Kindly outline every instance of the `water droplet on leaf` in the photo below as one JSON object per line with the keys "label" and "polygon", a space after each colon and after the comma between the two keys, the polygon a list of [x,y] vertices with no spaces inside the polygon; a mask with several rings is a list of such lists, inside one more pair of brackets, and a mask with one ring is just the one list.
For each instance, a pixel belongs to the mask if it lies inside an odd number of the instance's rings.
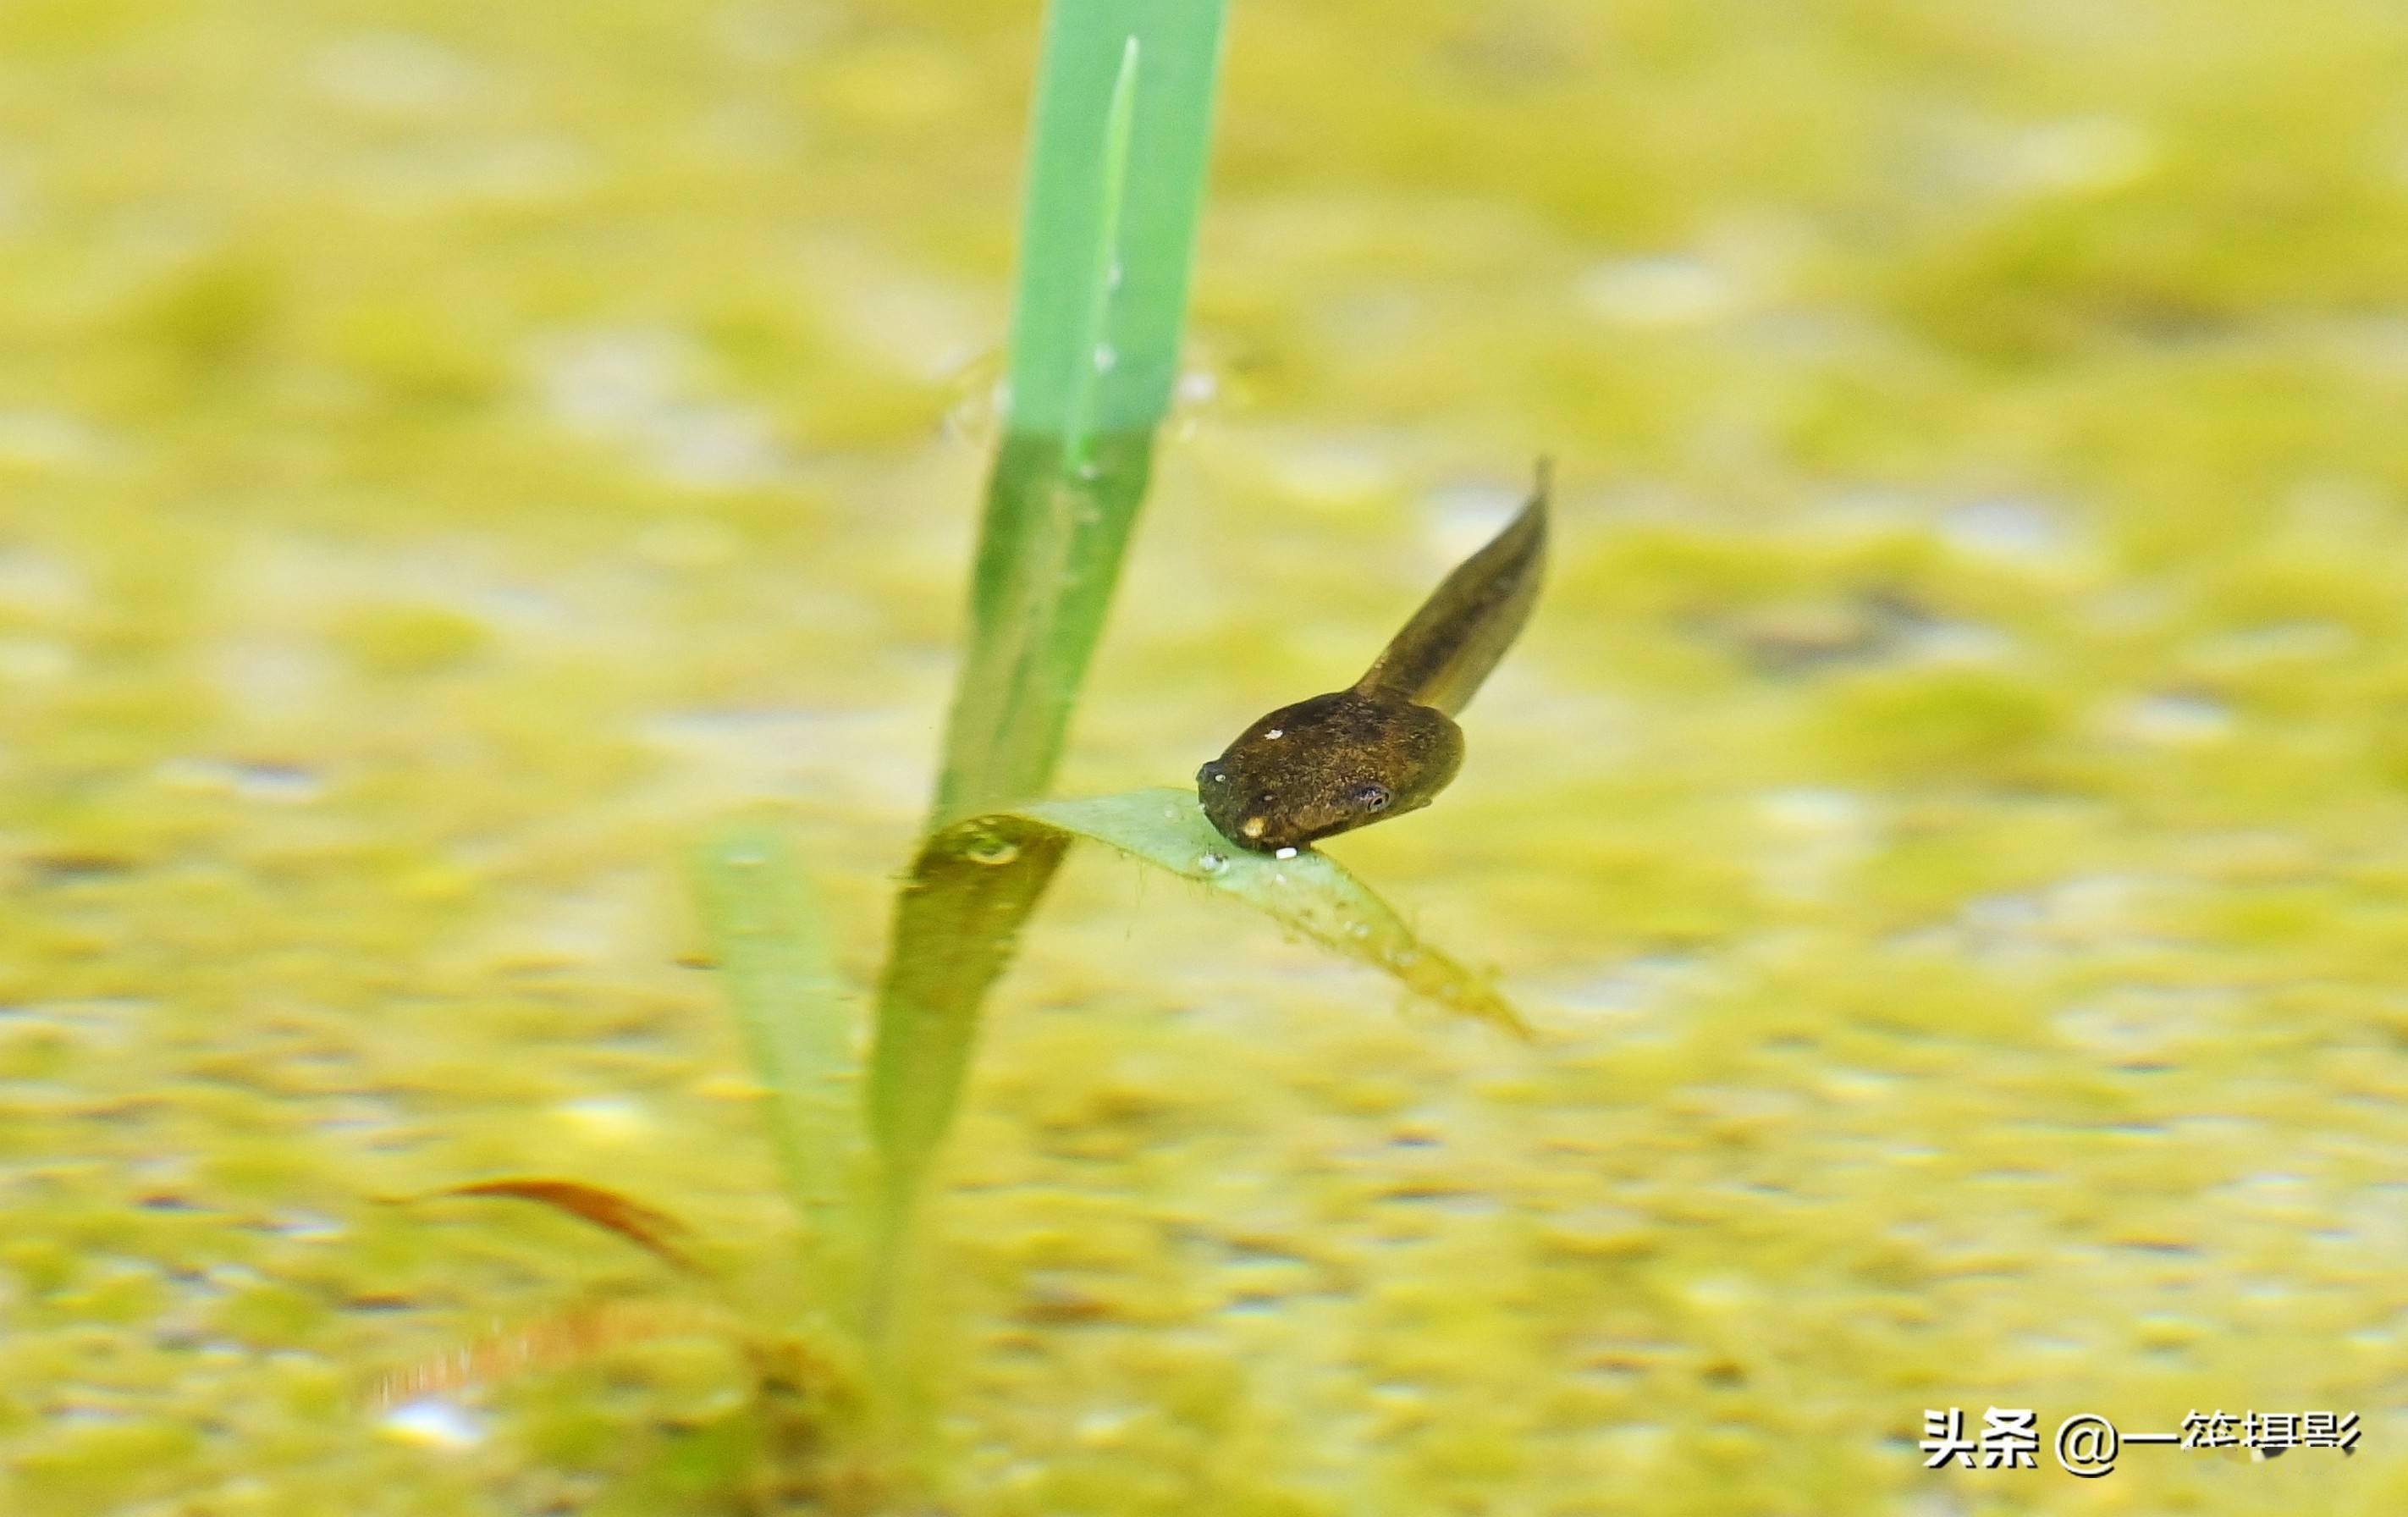
{"label": "water droplet on leaf", "polygon": [[964,851],[966,856],[973,863],[993,866],[1010,863],[1019,856],[1020,850],[1017,844],[1006,837],[988,835],[973,839]]}
{"label": "water droplet on leaf", "polygon": [[998,350],[981,354],[947,380],[951,399],[943,417],[943,432],[951,439],[982,452],[990,451],[1002,432],[1009,407],[1005,355]]}

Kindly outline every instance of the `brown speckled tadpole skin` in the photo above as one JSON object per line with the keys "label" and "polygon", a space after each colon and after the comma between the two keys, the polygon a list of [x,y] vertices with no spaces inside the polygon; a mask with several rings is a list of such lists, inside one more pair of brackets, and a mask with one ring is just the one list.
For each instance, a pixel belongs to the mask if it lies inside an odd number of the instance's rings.
{"label": "brown speckled tadpole skin", "polygon": [[1453,716],[1464,708],[1527,621],[1539,589],[1545,553],[1551,469],[1541,459],[1533,495],[1506,529],[1447,577],[1354,686],[1279,708],[1253,723],[1197,776],[1203,810],[1218,831],[1240,847],[1261,852],[1286,850],[1426,806],[1453,780],[1462,762],[1465,742]]}

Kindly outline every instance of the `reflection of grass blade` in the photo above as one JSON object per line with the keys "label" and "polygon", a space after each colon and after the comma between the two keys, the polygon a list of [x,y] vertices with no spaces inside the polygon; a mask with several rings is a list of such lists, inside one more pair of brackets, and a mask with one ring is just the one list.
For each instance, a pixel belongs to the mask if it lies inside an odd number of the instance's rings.
{"label": "reflection of grass blade", "polygon": [[885,1166],[891,1205],[906,1206],[949,1125],[974,1046],[979,1010],[992,984],[1009,965],[1022,924],[1059,863],[1068,839],[1057,831],[1006,816],[988,826],[959,828],[946,834],[951,846],[924,848],[896,905],[896,944],[881,993],[878,1030],[870,1066],[868,1101],[871,1124]]}
{"label": "reflection of grass blade", "polygon": [[780,838],[763,829],[742,826],[702,848],[695,863],[702,909],[757,1079],[770,1095],[770,1128],[784,1180],[816,1247],[823,1248],[842,1228],[845,1176],[857,1134],[851,1020],[843,1011],[841,982],[830,965],[816,908],[793,853]]}

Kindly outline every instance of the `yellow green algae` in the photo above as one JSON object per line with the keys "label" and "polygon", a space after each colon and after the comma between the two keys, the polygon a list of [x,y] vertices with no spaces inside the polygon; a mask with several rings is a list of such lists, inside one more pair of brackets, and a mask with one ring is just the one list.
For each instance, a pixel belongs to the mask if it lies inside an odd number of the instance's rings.
{"label": "yellow green algae", "polygon": [[[2408,1239],[2408,21],[2373,0],[2004,7],[1324,4],[1239,7],[1198,276],[1192,381],[1064,776],[1068,794],[1175,781],[1266,702],[1345,676],[1416,593],[1502,517],[1535,451],[1562,460],[1557,553],[1541,616],[1468,723],[1470,762],[1440,807],[1333,849],[1440,939],[1498,967],[1536,1044],[1398,1008],[1392,986],[1096,850],[1075,859],[997,997],[932,1222],[924,1295],[939,1389],[924,1510],[969,1514],[2393,1513],[2406,1504]],[[766,801],[812,866],[848,971],[864,982],[924,804],[955,639],[1007,279],[1034,5],[45,3],[0,8],[0,1505],[22,1516],[765,1511],[775,1497],[743,1357],[795,1305],[770,1151],[679,878],[683,850],[730,810]],[[362,1402],[376,1378],[589,1305],[691,1291],[623,1242],[521,1204],[394,1199],[510,1173],[600,1180],[685,1216],[734,1276],[736,1307],[464,1385],[396,1420]],[[2359,1411],[2356,1458],[2128,1449],[2114,1476],[1921,1469],[1921,1412],[1957,1404],[2170,1430],[2192,1409]]]}

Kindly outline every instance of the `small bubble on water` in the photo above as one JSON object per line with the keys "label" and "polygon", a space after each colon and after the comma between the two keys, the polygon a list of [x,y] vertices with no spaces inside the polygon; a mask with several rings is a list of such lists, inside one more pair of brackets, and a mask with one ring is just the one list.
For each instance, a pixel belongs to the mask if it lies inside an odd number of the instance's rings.
{"label": "small bubble on water", "polygon": [[1111,343],[1096,344],[1092,355],[1093,366],[1097,372],[1109,372],[1116,366],[1118,360],[1117,351]]}
{"label": "small bubble on water", "polygon": [[1368,939],[1371,935],[1371,928],[1368,923],[1357,921],[1349,924],[1346,930],[1349,936],[1357,939]]}
{"label": "small bubble on water", "polygon": [[972,841],[965,851],[965,854],[971,862],[984,866],[999,866],[1010,863],[1018,857],[1020,850],[1017,844],[1007,838],[992,836],[985,836]]}
{"label": "small bubble on water", "polygon": [[1197,861],[1197,866],[1200,872],[1209,876],[1221,874],[1227,867],[1228,859],[1218,852],[1207,851],[1200,854]]}
{"label": "small bubble on water", "polygon": [[[1274,857],[1283,860],[1294,858],[1299,851],[1294,847],[1280,848],[1275,852]],[[1284,881],[1284,875],[1276,877]]]}

